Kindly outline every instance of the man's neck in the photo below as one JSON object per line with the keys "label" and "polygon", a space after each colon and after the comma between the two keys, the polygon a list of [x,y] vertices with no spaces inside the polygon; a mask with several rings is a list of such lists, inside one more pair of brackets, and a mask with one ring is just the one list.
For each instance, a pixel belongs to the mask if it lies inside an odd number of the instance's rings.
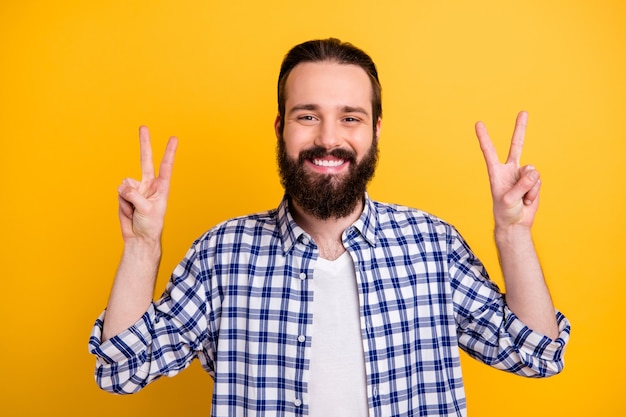
{"label": "man's neck", "polygon": [[332,260],[337,259],[345,250],[342,241],[342,233],[359,218],[363,210],[364,204],[362,200],[356,205],[354,210],[347,216],[338,218],[319,219],[307,213],[300,207],[296,201],[290,200],[290,210],[291,214],[297,224],[313,238],[318,246],[321,258]]}

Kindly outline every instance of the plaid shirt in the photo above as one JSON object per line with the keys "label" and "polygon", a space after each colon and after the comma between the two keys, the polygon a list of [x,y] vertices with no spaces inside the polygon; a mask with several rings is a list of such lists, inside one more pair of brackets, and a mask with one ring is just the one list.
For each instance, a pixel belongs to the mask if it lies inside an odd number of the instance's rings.
{"label": "plaid shirt", "polygon": [[[193,244],[183,261],[176,267],[163,295],[132,328],[101,344],[102,315],[97,321],[90,340],[90,349],[97,357],[96,381],[103,389],[118,393],[133,393],[162,375],[172,376],[185,368],[196,356],[214,379],[212,415],[225,417],[262,415],[293,416],[307,415],[309,408],[307,386],[311,353],[313,291],[310,283],[318,253],[315,243],[290,217],[287,199],[283,199],[278,209],[230,220],[211,229]],[[366,367],[370,416],[465,416],[466,404],[460,365],[459,346],[474,358],[499,369],[530,377],[543,377],[559,373],[563,366],[563,356],[570,330],[568,320],[556,311],[561,336],[556,341],[530,330],[508,309],[503,296],[456,230],[436,217],[414,209],[367,200],[358,221],[343,233],[343,244],[354,262],[359,296],[361,330]]]}

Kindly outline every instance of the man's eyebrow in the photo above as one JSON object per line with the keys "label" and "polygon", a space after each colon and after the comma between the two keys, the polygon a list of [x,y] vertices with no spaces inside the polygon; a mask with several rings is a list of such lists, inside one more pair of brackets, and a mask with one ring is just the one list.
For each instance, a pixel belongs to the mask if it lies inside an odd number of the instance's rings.
{"label": "man's eyebrow", "polygon": [[348,113],[361,113],[367,115],[369,115],[369,112],[365,109],[363,107],[357,106],[343,106],[342,109],[343,112]]}
{"label": "man's eyebrow", "polygon": [[307,111],[311,111],[318,110],[319,106],[315,104],[299,104],[294,106],[289,110],[290,115],[291,114],[300,111],[306,110]]}
{"label": "man's eyebrow", "polygon": [[[299,104],[293,106],[289,111],[290,114],[300,111],[312,111],[319,110],[320,107],[316,104]],[[360,113],[365,115],[369,115],[369,112],[365,108],[358,106],[354,106],[346,105],[340,107],[341,111],[345,113]]]}

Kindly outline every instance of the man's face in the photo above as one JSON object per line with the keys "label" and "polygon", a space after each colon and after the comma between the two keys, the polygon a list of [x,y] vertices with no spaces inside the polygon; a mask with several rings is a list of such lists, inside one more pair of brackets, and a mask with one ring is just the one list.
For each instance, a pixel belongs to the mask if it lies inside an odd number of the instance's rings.
{"label": "man's face", "polygon": [[380,120],[372,121],[372,89],[369,77],[359,66],[324,62],[298,64],[287,77],[285,88],[286,93],[284,126],[280,126],[280,117],[275,122],[276,133],[279,140],[278,159],[282,182],[287,194],[308,213],[320,219],[344,217],[350,214],[361,201],[367,184],[373,175],[377,159],[377,141],[380,128]]}

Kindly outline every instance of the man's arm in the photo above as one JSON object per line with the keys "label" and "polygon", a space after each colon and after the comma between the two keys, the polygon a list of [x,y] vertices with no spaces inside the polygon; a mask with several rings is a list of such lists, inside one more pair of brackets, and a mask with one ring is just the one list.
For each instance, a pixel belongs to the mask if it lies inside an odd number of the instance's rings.
{"label": "man's arm", "polygon": [[509,307],[527,326],[534,330],[554,339],[558,337],[558,330],[555,311],[543,274],[531,235],[531,229],[538,207],[541,182],[538,171],[532,165],[520,166],[520,161],[528,116],[526,112],[520,112],[517,118],[508,157],[505,163],[500,163],[496,151],[482,122],[476,123],[476,133],[487,165],[493,201],[493,208],[495,223],[495,240],[506,287],[506,300]]}
{"label": "man's arm", "polygon": [[139,130],[142,180],[125,179],[119,189],[119,216],[124,246],[122,257],[116,275],[109,299],[105,315],[102,337],[104,341],[129,328],[145,313],[153,299],[154,288],[161,256],[161,238],[177,141],[174,136],[169,139],[160,167],[158,177],[155,177],[148,127],[142,126]]}

